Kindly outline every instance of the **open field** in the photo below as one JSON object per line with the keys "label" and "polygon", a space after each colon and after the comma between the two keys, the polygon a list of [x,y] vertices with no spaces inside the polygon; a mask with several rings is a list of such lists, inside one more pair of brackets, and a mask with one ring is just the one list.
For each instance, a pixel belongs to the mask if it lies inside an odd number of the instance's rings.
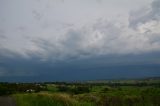
{"label": "open field", "polygon": [[160,106],[160,80],[158,79],[147,79],[143,80],[125,80],[103,81],[98,81],[76,82],[59,82],[37,83],[1,83],[0,86],[0,94],[3,95],[9,95],[10,97],[6,96],[10,99],[1,99],[0,98],[1,104],[3,100],[3,104],[8,101],[10,101],[14,100],[13,105],[5,105],[8,106],[61,106]]}

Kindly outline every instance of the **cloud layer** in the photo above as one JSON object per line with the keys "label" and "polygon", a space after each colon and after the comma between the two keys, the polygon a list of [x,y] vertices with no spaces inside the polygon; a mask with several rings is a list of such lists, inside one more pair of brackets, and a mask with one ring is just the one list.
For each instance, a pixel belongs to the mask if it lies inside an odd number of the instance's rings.
{"label": "cloud layer", "polygon": [[[93,19],[89,22],[83,22],[83,19],[80,25],[77,21],[75,24],[71,22],[67,24],[60,22],[54,22],[53,23],[54,19],[46,19],[50,17],[43,15],[51,15],[46,13],[51,9],[57,8],[55,7],[47,7],[51,4],[43,5],[42,4],[42,1],[36,2],[37,7],[31,11],[31,15],[35,23],[30,23],[30,27],[29,24],[25,23],[25,20],[20,19],[21,23],[18,24],[25,24],[21,26],[15,24],[10,26],[12,28],[4,27],[9,25],[6,23],[2,24],[1,29],[1,41],[0,45],[1,49],[6,49],[24,56],[25,57],[30,57],[31,54],[36,54],[44,59],[53,56],[59,59],[67,58],[69,56],[74,57],[80,56],[101,55],[116,54],[137,54],[147,52],[159,51],[160,49],[159,38],[160,34],[159,27],[160,29],[159,12],[159,0],[154,0],[151,5],[146,8],[148,9],[142,9],[129,13],[129,22],[122,20],[119,18],[112,20],[108,20],[103,17],[99,16],[98,19]],[[7,19],[10,21],[17,20],[24,17],[13,16],[18,18],[17,19]],[[64,4],[59,4],[66,6],[69,4]],[[55,13],[60,11],[58,9]],[[75,3],[73,6],[78,4]],[[23,10],[27,12],[27,10]]]}
{"label": "cloud layer", "polygon": [[[67,62],[82,64],[79,61],[88,59],[92,61],[92,58],[96,58],[100,59],[104,56],[108,65],[108,57],[111,56],[115,57],[118,56],[124,56],[124,62],[122,57],[120,61],[112,59],[111,58],[110,63],[114,63],[116,61],[119,63],[123,62],[124,63],[128,61],[133,56],[137,55],[137,60],[140,56],[148,54],[145,58],[149,55],[153,53],[160,53],[160,47],[160,1],[158,0],[150,1],[152,0],[136,0],[131,3],[129,1],[123,0],[117,4],[117,2],[110,0],[102,1],[104,0],[99,1],[95,0],[91,1],[89,0],[85,1],[77,0],[76,2],[73,0],[66,1],[54,0],[53,1],[49,0],[44,1],[42,0],[34,0],[36,1],[29,0],[25,1],[17,0],[13,1],[8,0],[4,1],[0,1],[0,16],[1,14],[0,23],[0,56],[1,60],[0,67],[0,74],[1,76],[10,74],[10,70],[14,70],[15,75],[34,75],[37,69],[32,69],[28,67],[39,67],[39,62],[45,64],[45,67],[41,67],[41,69],[47,70],[54,70],[56,65],[53,67],[48,69],[48,64],[56,64],[59,62],[64,62],[63,65],[64,67]],[[159,64],[159,60],[154,60],[157,58],[153,57],[152,59],[148,58],[147,62],[144,62],[145,59],[132,61],[134,64],[138,61],[138,62],[148,64],[148,62]],[[22,61],[21,68],[12,67],[11,63],[7,62],[10,60],[11,61],[19,62],[18,63]],[[33,66],[28,63],[34,63]],[[12,68],[6,68],[7,65]],[[17,59],[19,56],[20,60]]]}

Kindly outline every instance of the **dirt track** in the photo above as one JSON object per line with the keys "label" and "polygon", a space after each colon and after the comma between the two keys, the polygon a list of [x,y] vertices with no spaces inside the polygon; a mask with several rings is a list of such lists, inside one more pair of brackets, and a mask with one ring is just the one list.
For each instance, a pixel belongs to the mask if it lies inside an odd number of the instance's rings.
{"label": "dirt track", "polygon": [[14,100],[10,97],[6,96],[0,96],[0,106],[16,106],[16,104]]}

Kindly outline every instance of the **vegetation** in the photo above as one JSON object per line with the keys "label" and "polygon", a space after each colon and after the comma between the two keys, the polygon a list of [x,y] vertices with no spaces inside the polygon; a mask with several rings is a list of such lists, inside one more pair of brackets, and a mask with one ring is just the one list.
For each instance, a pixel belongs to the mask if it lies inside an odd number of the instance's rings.
{"label": "vegetation", "polygon": [[77,83],[72,82],[72,83],[61,82],[33,83],[21,83],[17,84],[9,83],[1,83],[0,86],[0,94],[3,95],[10,95],[16,102],[17,106],[160,106],[160,100],[159,102],[160,94],[160,80],[158,79],[146,79],[144,80],[126,80],[104,81],[92,81]]}
{"label": "vegetation", "polygon": [[91,102],[80,102],[76,100],[72,97],[70,96],[72,95],[61,93],[56,93],[52,94],[48,93],[35,93],[31,94],[16,94],[12,96],[16,99],[17,103],[18,106],[93,106]]}
{"label": "vegetation", "polygon": [[46,90],[46,85],[45,84],[31,83],[0,83],[0,95],[5,95],[17,93],[32,92],[32,91],[36,92],[40,92],[41,91]]}

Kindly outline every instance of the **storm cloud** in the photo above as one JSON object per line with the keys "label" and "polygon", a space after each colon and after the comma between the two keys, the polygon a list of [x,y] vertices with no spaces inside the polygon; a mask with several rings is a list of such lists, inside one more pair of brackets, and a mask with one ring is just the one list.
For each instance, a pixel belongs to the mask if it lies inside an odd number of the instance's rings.
{"label": "storm cloud", "polygon": [[[159,57],[160,47],[160,5],[159,0],[138,0],[132,1],[122,0],[121,2],[112,0],[87,0],[85,1],[77,0],[14,0],[16,1],[9,0],[0,1],[0,58],[0,76],[35,76],[48,75],[59,76],[65,73],[78,73],[83,76],[86,76],[92,73],[91,78],[104,78],[119,69],[129,71],[131,73],[138,73],[134,76],[139,75],[139,70],[146,70],[142,76],[156,75],[158,73],[160,61],[157,57]],[[123,77],[127,75],[121,75],[115,74],[115,76]],[[96,77],[96,73],[100,72],[101,74]],[[146,73],[152,70],[153,73]],[[153,67],[157,67],[156,71]],[[54,79],[58,79],[58,77]]]}

